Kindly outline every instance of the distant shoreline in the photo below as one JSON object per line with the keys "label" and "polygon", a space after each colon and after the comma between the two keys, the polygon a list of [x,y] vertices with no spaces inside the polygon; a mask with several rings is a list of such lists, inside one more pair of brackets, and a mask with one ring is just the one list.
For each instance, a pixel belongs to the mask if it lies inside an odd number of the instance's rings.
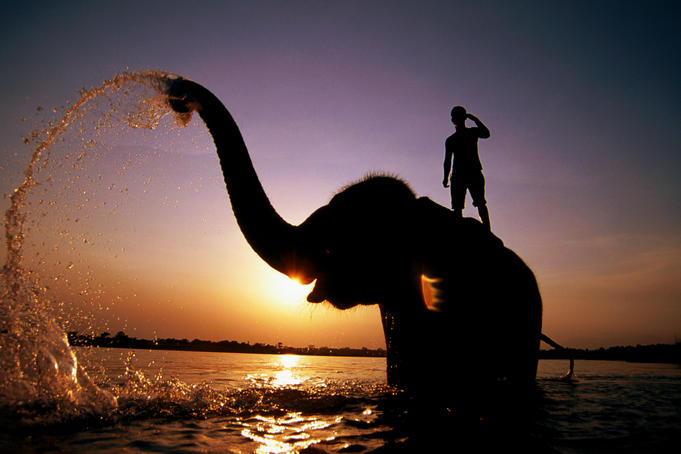
{"label": "distant shoreline", "polygon": [[[89,346],[114,348],[208,352],[309,355],[322,356],[386,357],[386,349],[318,347],[314,346],[302,347],[289,347],[280,343],[275,345],[224,340],[218,342],[196,339],[192,340],[171,338],[150,340],[130,337],[121,331],[114,336],[106,332],[96,336],[83,335],[72,331],[68,333],[69,343],[74,346]],[[645,363],[664,363],[681,365],[681,341],[674,344],[665,344],[622,346],[594,349],[540,350],[539,359],[567,359],[571,357],[576,360],[610,360]]]}
{"label": "distant shoreline", "polygon": [[540,359],[568,359],[571,357],[576,360],[611,360],[644,363],[661,363],[681,365],[681,343],[678,342],[674,344],[661,344],[626,346],[619,346],[595,349],[575,349],[553,350],[540,350]]}
{"label": "distant shoreline", "polygon": [[318,347],[314,346],[302,347],[291,347],[280,344],[274,345],[259,343],[251,344],[247,342],[242,342],[226,340],[216,342],[197,339],[190,341],[186,339],[158,339],[152,340],[130,337],[121,332],[112,337],[109,333],[103,333],[98,336],[81,335],[76,332],[68,332],[69,343],[74,346],[86,346],[159,350],[169,350],[207,352],[242,353],[273,354],[286,354],[328,356],[375,357],[386,357],[386,349],[350,348]]}

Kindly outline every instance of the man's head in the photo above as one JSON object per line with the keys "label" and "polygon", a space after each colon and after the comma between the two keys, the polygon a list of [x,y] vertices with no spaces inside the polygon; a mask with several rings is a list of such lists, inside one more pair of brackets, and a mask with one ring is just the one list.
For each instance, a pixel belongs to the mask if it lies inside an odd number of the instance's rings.
{"label": "man's head", "polygon": [[464,126],[465,121],[467,113],[465,108],[461,106],[455,106],[451,111],[451,119],[453,124],[460,127]]}

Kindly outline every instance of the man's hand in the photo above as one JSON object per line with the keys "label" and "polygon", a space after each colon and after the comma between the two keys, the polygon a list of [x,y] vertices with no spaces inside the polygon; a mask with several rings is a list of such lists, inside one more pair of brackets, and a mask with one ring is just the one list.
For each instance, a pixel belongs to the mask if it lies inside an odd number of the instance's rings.
{"label": "man's hand", "polygon": [[467,113],[466,118],[467,118],[475,122],[477,122],[479,121],[476,116],[472,115],[474,114]]}
{"label": "man's hand", "polygon": [[442,183],[444,188],[445,188],[449,187],[449,183],[447,179],[445,178]]}

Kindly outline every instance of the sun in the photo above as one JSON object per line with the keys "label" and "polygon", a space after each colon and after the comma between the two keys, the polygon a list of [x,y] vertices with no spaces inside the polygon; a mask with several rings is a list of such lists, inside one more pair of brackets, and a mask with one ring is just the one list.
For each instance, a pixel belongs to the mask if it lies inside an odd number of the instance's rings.
{"label": "sun", "polygon": [[274,303],[293,306],[307,303],[306,297],[311,292],[313,284],[305,285],[280,273],[275,272],[269,279],[268,292]]}

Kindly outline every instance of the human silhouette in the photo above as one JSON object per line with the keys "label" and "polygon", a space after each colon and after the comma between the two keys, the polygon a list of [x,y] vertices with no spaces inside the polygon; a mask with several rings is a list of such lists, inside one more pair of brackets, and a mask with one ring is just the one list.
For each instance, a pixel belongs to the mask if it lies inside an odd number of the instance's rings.
{"label": "human silhouette", "polygon": [[[457,217],[461,217],[465,201],[466,191],[470,191],[473,202],[473,206],[477,207],[481,221],[487,228],[491,230],[489,215],[485,198],[485,182],[478,153],[478,138],[486,139],[490,137],[490,131],[478,118],[471,114],[467,113],[465,108],[461,106],[455,106],[451,112],[451,120],[457,130],[445,140],[445,147],[444,174],[443,185],[446,189],[450,185],[449,178],[451,169],[451,197],[452,209]],[[477,127],[468,128],[465,124],[466,119],[471,119]]]}

